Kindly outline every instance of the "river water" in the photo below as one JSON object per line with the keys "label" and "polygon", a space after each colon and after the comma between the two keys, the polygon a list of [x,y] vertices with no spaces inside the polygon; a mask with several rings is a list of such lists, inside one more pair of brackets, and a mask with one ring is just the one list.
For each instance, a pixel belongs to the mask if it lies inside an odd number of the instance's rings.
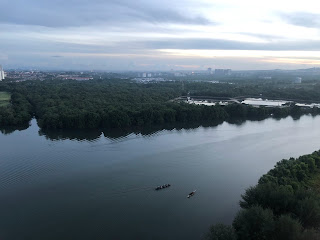
{"label": "river water", "polygon": [[[102,135],[83,132],[84,138],[63,136],[53,138],[40,132],[34,119],[28,129],[0,136],[0,240],[29,240],[109,239],[113,240],[124,239],[162,239],[200,239],[211,224],[220,222],[230,224],[239,207],[240,196],[246,188],[257,183],[260,176],[272,168],[276,162],[284,158],[295,157],[320,149],[320,117],[304,116],[295,121],[290,117],[280,120],[268,119],[261,121],[247,121],[241,124],[230,124],[225,122],[215,127],[202,127],[186,130],[164,130],[149,135],[131,134],[124,137],[109,138]],[[153,191],[154,186],[170,183],[172,187],[159,191]],[[197,188],[196,194],[192,198],[186,199],[187,194]]]}

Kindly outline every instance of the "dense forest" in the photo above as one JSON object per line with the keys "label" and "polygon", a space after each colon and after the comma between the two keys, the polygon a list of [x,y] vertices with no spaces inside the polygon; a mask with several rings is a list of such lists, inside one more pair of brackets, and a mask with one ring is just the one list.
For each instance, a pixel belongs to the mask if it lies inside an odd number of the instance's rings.
{"label": "dense forest", "polygon": [[263,240],[261,239],[276,240],[288,239],[295,240],[307,240],[320,239],[320,234],[319,230],[320,224],[320,150],[309,155],[305,155],[296,159],[292,158],[278,162],[275,167],[266,174],[261,177],[257,185],[247,189],[240,202],[241,209],[234,219],[232,226],[228,226],[221,224],[217,224],[211,227],[206,239],[211,240]]}
{"label": "dense forest", "polygon": [[30,81],[18,83],[0,83],[0,91],[7,91],[11,93],[11,104],[0,108],[0,126],[17,126],[26,125],[35,116],[39,125],[43,129],[90,129],[105,128],[124,129],[154,125],[194,123],[201,124],[213,124],[219,121],[229,121],[249,119],[262,119],[272,116],[278,118],[290,115],[297,117],[306,113],[319,114],[319,108],[309,109],[303,109],[298,107],[276,108],[268,108],[264,107],[256,108],[239,104],[232,104],[225,106],[217,105],[213,106],[195,105],[170,101],[174,98],[188,94],[221,97],[230,97],[248,95],[257,95],[293,98],[302,98],[308,100],[317,100],[320,96],[316,92],[320,86],[309,89],[283,88],[276,91],[270,86],[250,84],[216,84],[205,82],[184,82],[178,81],[142,84],[128,80],[116,79],[112,80],[95,80],[82,82],[62,80]]}
{"label": "dense forest", "polygon": [[237,97],[241,96],[256,97],[261,97],[272,99],[283,99],[301,101],[320,102],[320,95],[318,94],[320,91],[320,83],[312,83],[297,85],[292,84],[276,83],[254,80],[256,81],[245,82],[227,83],[213,84],[194,82],[190,82],[185,86],[189,90],[191,95],[198,96],[228,97]]}

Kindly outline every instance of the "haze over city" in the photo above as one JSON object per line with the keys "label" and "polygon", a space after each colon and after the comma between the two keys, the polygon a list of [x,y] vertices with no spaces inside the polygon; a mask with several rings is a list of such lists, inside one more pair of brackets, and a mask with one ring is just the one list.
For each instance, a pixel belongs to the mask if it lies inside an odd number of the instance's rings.
{"label": "haze over city", "polygon": [[208,68],[231,68],[236,70],[261,69],[291,69],[317,67],[320,63],[320,33],[318,29],[320,22],[319,2],[313,1],[253,1],[217,0],[213,1],[203,0],[175,1],[119,0],[65,1],[59,0],[51,1],[45,0],[41,1],[29,0],[27,4],[21,0],[3,0],[0,18],[0,62],[4,68],[24,68],[86,70],[134,70],[202,70]]}

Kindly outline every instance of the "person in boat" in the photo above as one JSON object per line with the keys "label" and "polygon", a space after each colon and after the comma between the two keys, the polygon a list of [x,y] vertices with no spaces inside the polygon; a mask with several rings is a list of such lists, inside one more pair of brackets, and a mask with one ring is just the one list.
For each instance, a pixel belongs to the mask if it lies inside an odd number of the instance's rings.
{"label": "person in boat", "polygon": [[158,186],[154,189],[157,190],[158,190],[170,187],[172,185],[168,184],[163,184],[165,185]]}

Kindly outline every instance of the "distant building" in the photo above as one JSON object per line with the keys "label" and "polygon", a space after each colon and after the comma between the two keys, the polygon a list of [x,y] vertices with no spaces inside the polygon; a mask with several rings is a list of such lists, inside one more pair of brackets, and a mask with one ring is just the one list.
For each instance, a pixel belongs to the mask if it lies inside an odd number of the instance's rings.
{"label": "distant building", "polygon": [[5,74],[1,65],[0,66],[0,81],[4,80],[5,78]]}
{"label": "distant building", "polygon": [[296,77],[293,82],[296,84],[301,84],[302,80],[302,78],[300,77]]}
{"label": "distant building", "polygon": [[266,80],[271,80],[273,78],[270,76],[261,76],[258,78]]}
{"label": "distant building", "polygon": [[145,78],[147,77],[147,73],[142,73],[142,77]]}
{"label": "distant building", "polygon": [[209,75],[212,74],[212,68],[208,68],[207,71]]}
{"label": "distant building", "polygon": [[179,72],[175,72],[174,75],[174,76],[179,77],[187,76],[184,74]]}
{"label": "distant building", "polygon": [[231,75],[232,71],[231,69],[215,69],[215,75],[220,76],[227,76]]}
{"label": "distant building", "polygon": [[153,77],[152,76],[152,73],[148,73],[147,76],[149,78]]}

